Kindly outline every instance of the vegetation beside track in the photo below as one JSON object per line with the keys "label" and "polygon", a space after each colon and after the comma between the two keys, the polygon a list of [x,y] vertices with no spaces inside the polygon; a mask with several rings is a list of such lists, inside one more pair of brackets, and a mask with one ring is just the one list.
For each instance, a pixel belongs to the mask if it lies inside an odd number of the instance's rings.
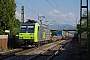
{"label": "vegetation beside track", "polygon": [[15,14],[16,10],[16,5],[15,0],[0,0],[0,35],[6,34],[5,31],[6,30],[10,30],[10,34],[14,35],[18,34],[19,30],[19,26],[20,22],[17,18],[16,20]]}

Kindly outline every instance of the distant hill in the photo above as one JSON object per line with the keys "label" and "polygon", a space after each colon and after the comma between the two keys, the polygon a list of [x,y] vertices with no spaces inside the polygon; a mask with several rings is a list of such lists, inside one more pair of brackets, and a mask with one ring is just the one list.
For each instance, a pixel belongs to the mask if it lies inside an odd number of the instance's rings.
{"label": "distant hill", "polygon": [[62,24],[60,25],[49,25],[50,29],[59,29],[57,28],[62,29],[75,29],[77,27],[67,24]]}

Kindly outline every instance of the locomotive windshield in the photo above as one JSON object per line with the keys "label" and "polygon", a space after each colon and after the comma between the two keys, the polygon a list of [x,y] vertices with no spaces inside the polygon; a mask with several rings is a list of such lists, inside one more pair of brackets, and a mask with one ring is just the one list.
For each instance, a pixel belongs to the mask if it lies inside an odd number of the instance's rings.
{"label": "locomotive windshield", "polygon": [[23,33],[34,33],[34,28],[35,24],[21,24],[20,28],[20,32]]}
{"label": "locomotive windshield", "polygon": [[34,25],[32,26],[28,26],[28,32],[30,33],[34,33]]}
{"label": "locomotive windshield", "polygon": [[28,26],[28,29],[33,29],[35,27],[33,26]]}
{"label": "locomotive windshield", "polygon": [[20,30],[21,33],[25,33],[27,29],[27,26],[21,25]]}
{"label": "locomotive windshield", "polygon": [[23,30],[27,29],[26,26],[21,26],[21,29],[25,29]]}

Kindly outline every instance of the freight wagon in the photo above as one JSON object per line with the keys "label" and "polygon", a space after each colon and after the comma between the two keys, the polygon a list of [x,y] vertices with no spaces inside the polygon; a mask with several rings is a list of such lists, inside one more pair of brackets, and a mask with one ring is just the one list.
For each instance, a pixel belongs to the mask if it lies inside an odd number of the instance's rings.
{"label": "freight wagon", "polygon": [[58,30],[56,32],[56,36],[60,37],[61,35],[62,39],[67,39],[70,35],[70,33],[66,31]]}

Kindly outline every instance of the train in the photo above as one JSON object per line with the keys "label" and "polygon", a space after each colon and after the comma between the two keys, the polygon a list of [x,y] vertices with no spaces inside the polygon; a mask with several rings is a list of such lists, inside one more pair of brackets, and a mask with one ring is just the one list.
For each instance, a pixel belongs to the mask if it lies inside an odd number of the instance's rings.
{"label": "train", "polygon": [[68,40],[72,38],[73,38],[74,35],[71,33],[67,31],[59,30],[58,29],[52,37],[52,40],[56,40],[54,41],[59,40]]}
{"label": "train", "polygon": [[47,25],[43,24],[40,24],[36,21],[32,20],[28,20],[27,22],[20,24],[20,28],[19,37],[19,41],[18,41],[20,46],[24,46],[33,45],[37,46],[45,43],[49,43],[55,41],[65,39],[68,37],[70,37],[70,33],[69,32],[57,30],[56,33],[56,35],[54,36],[52,36],[52,33],[50,29]]}
{"label": "train", "polygon": [[20,24],[20,28],[19,37],[19,42],[20,46],[24,46],[33,45],[38,46],[40,44],[47,42],[51,42],[52,41],[51,36],[52,38],[51,33],[51,32],[48,26],[44,24],[40,24],[37,22],[33,20],[28,20],[26,23]]}

